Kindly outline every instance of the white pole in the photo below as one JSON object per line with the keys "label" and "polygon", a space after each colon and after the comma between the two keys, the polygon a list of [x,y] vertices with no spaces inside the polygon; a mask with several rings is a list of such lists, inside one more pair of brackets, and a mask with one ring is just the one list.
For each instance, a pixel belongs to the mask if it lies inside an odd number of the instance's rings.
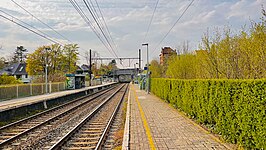
{"label": "white pole", "polygon": [[19,86],[17,85],[16,84],[17,88],[17,99],[19,96]]}
{"label": "white pole", "polygon": [[32,88],[32,84],[30,84],[30,95],[33,95]]}
{"label": "white pole", "polygon": [[150,85],[149,80],[149,58],[148,47],[148,43],[147,45],[147,87],[148,85],[147,90],[147,94],[149,94],[149,83]]}
{"label": "white pole", "polygon": [[52,91],[52,84],[50,80],[49,82],[49,93],[53,92]]}
{"label": "white pole", "polygon": [[[48,74],[47,76],[48,72],[48,64],[46,62],[45,71],[45,87],[46,91],[45,91],[47,95],[48,91]],[[46,59],[47,59],[47,58],[46,57]]]}

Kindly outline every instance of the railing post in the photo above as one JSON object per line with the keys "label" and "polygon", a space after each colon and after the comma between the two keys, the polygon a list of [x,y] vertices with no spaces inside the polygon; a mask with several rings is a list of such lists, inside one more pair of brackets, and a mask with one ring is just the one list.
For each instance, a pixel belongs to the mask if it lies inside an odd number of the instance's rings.
{"label": "railing post", "polygon": [[47,100],[43,101],[44,107],[46,109],[47,109],[47,105],[46,101]]}
{"label": "railing post", "polygon": [[17,99],[19,96],[19,89],[18,85],[16,85],[17,93]]}
{"label": "railing post", "polygon": [[33,95],[32,88],[32,84],[30,84],[30,95]]}
{"label": "railing post", "polygon": [[52,85],[50,80],[49,82],[49,93],[53,92],[52,91]]}
{"label": "railing post", "polygon": [[43,94],[44,93],[43,88],[43,84],[41,84],[41,91],[42,89],[41,94]]}

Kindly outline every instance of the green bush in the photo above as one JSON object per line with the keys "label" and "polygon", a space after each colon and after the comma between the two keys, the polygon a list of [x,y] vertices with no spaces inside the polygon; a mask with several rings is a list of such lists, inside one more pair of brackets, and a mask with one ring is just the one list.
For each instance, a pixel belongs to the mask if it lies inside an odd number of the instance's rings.
{"label": "green bush", "polygon": [[16,79],[15,77],[6,75],[7,74],[2,74],[4,75],[0,75],[0,85],[11,84],[21,84],[22,82],[21,81]]}
{"label": "green bush", "polygon": [[227,141],[238,144],[248,149],[266,149],[266,83],[266,79],[256,80],[185,80],[153,78],[151,81],[151,92],[163,99],[175,107],[185,112],[186,114],[200,123],[204,124],[209,127],[215,132],[223,136]]}

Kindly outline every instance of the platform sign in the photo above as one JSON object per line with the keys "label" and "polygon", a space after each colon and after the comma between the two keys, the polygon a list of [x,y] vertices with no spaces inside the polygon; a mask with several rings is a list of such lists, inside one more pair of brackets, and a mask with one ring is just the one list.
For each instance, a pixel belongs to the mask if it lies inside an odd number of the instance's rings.
{"label": "platform sign", "polygon": [[66,89],[75,89],[75,75],[73,74],[66,74]]}

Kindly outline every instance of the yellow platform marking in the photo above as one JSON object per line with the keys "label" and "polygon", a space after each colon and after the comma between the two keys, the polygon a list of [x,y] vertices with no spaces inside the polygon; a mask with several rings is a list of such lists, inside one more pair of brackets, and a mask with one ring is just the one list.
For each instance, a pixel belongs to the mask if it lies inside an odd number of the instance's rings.
{"label": "yellow platform marking", "polygon": [[130,86],[132,87],[135,99],[138,105],[139,110],[141,115],[141,117],[146,133],[149,143],[150,147],[151,150],[156,150],[152,137],[150,129],[148,123],[146,119],[143,111],[137,96],[136,91],[134,87],[135,86]]}

